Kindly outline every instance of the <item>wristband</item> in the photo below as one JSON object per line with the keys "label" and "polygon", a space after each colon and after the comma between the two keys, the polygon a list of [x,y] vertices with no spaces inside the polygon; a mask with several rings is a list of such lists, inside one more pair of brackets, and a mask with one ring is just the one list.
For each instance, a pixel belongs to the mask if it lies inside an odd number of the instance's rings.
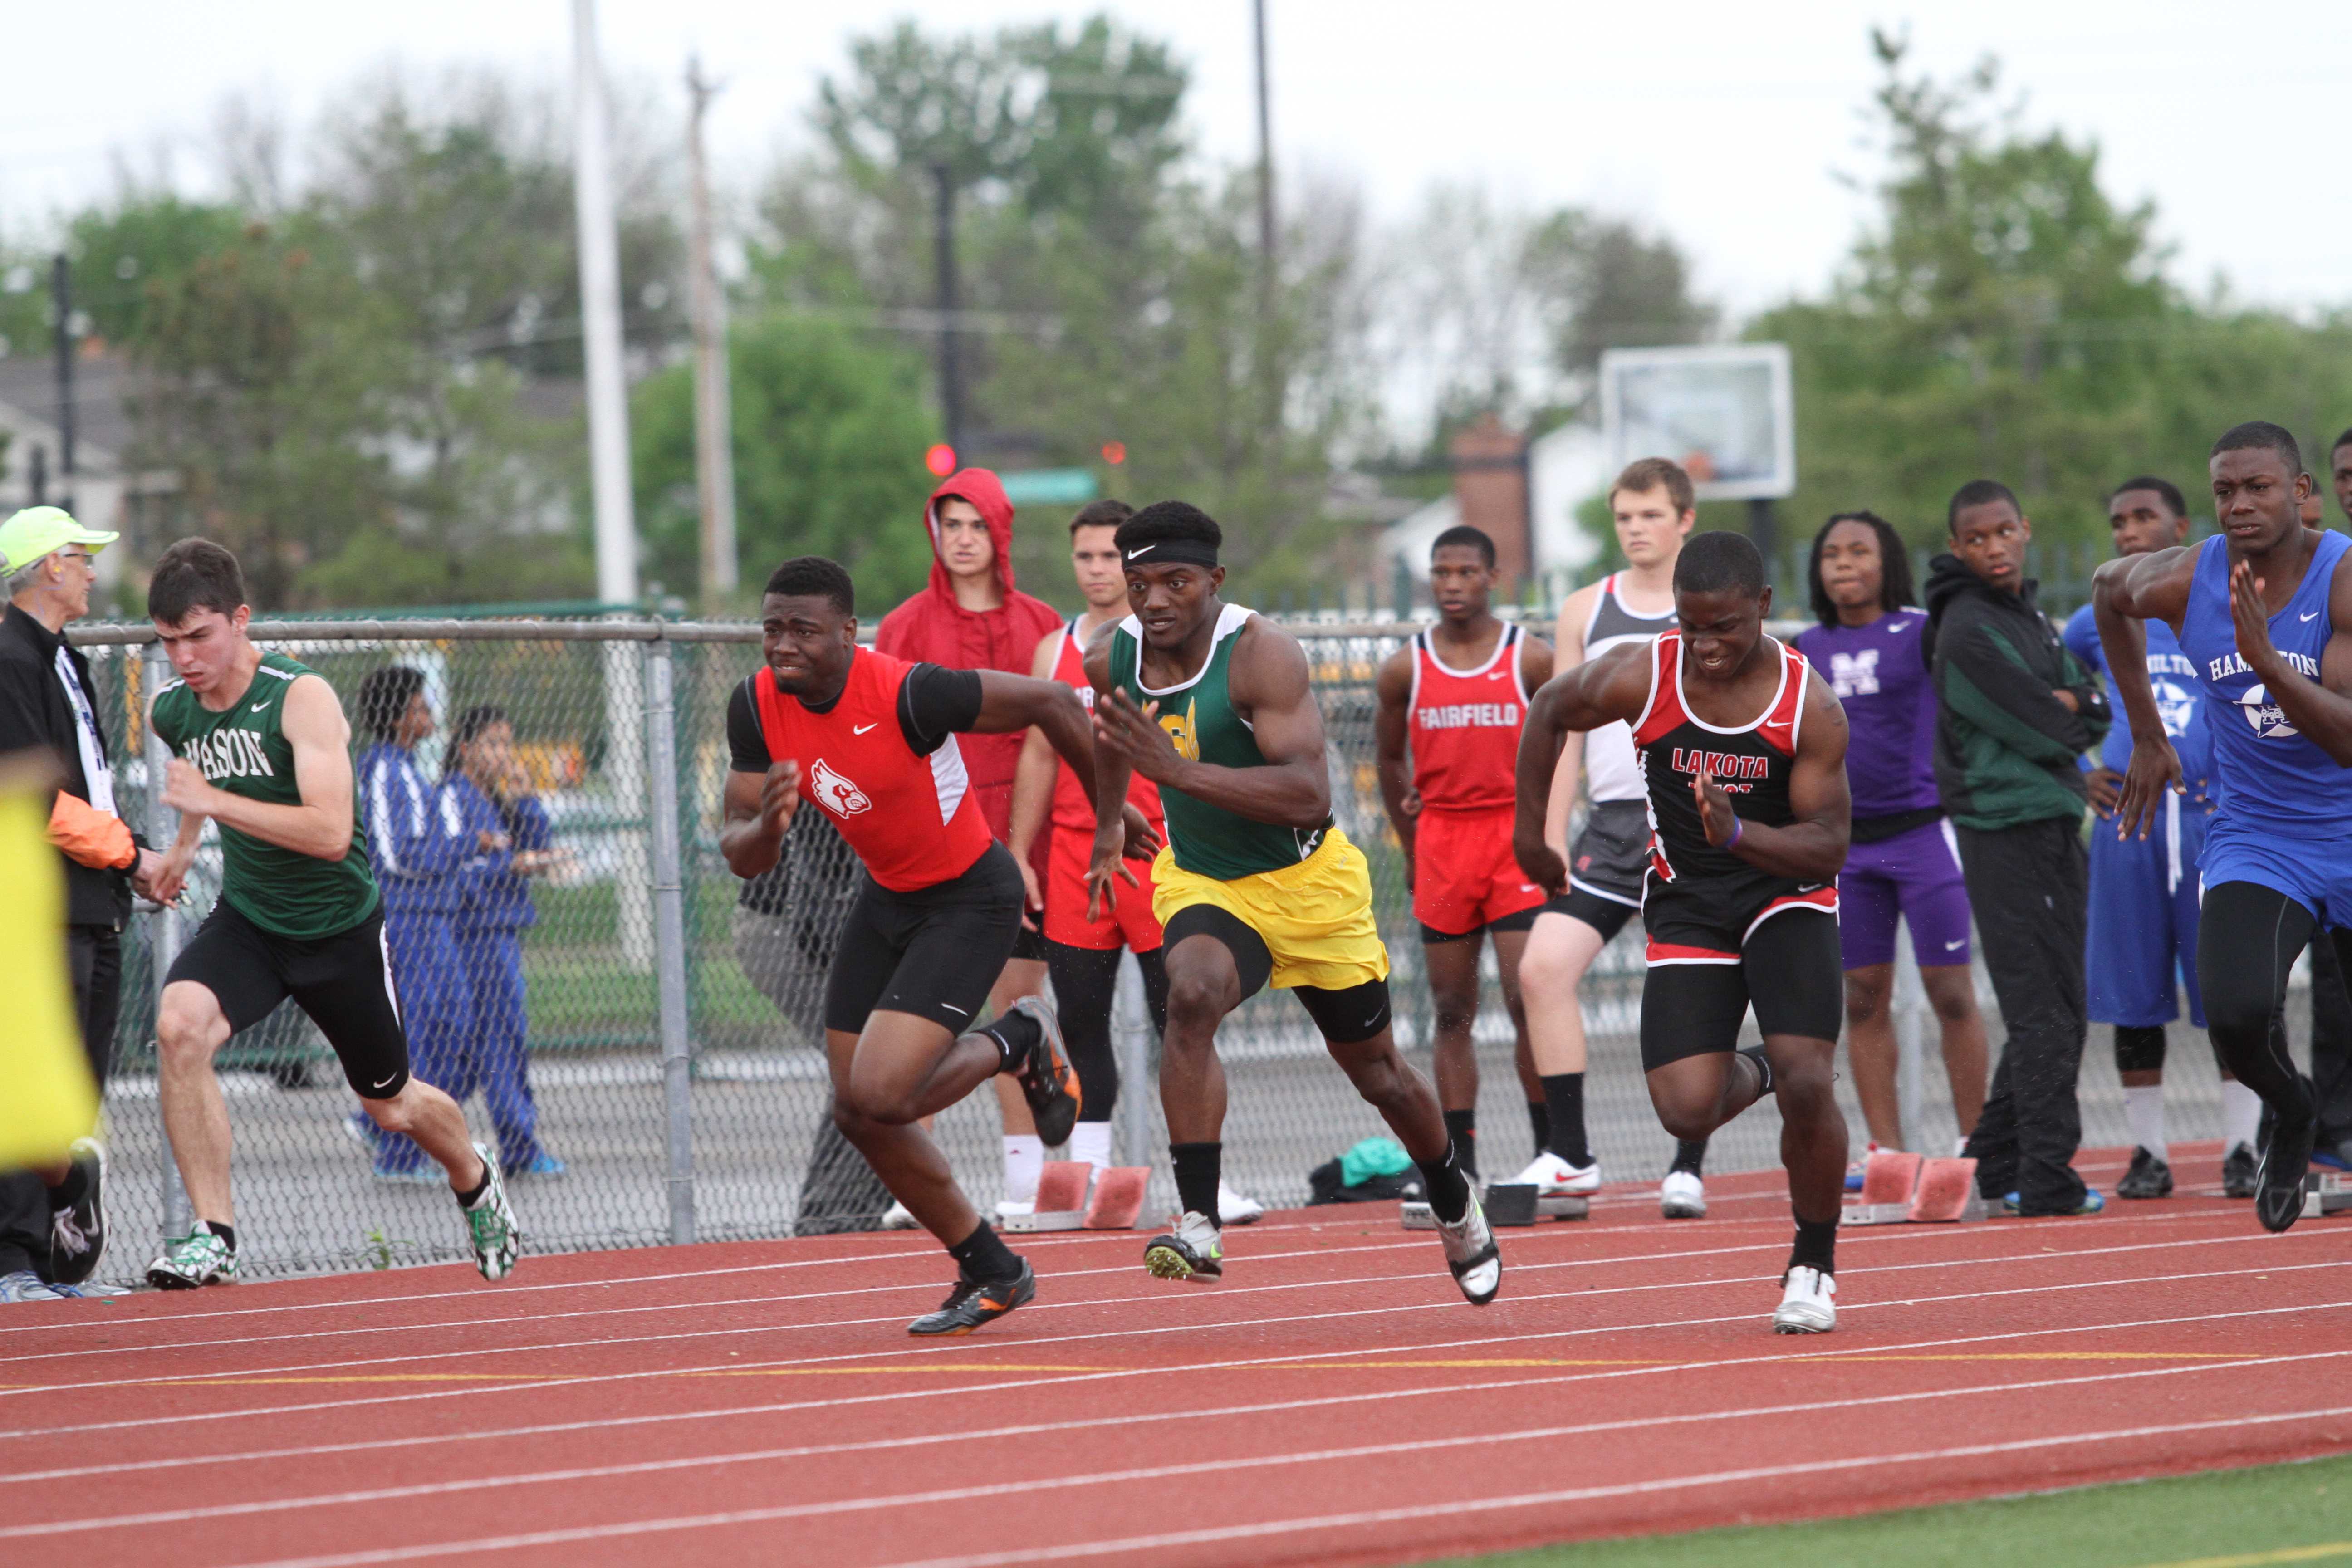
{"label": "wristband", "polygon": [[1744,830],[1744,821],[1735,814],[1733,832],[1723,847],[1727,849],[1735,847],[1739,841]]}

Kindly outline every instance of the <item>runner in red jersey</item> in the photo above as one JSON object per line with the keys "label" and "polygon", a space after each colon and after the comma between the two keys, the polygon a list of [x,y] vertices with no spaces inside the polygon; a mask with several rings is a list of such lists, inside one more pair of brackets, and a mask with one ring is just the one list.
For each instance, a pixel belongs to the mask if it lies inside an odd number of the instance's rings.
{"label": "runner in red jersey", "polygon": [[[1024,673],[1034,647],[1061,619],[1052,606],[1018,589],[1011,554],[1014,509],[993,471],[970,467],[940,481],[927,502],[923,521],[934,555],[927,586],[886,614],[875,634],[874,650],[895,658],[932,662],[949,668]],[[996,1205],[1000,1216],[1032,1212],[1045,1148],[1018,1093],[1005,1081],[996,1086],[1003,1123],[1004,1199]],[[1002,843],[1009,837],[1011,799],[1022,735],[974,735],[963,749],[970,786],[991,834]],[[1042,934],[1024,915],[1010,958],[988,995],[992,1014],[1003,1014],[1019,997],[1040,994],[1045,975]],[[908,1225],[912,1217],[895,1205],[885,1225]]]}
{"label": "runner in red jersey", "polygon": [[1434,1011],[1434,1074],[1445,1120],[1465,1164],[1476,1173],[1475,1108],[1480,1079],[1471,1035],[1479,1006],[1478,959],[1481,936],[1491,934],[1503,997],[1516,1032],[1515,1061],[1538,1152],[1549,1131],[1543,1088],[1531,1056],[1518,963],[1547,893],[1525,876],[1512,857],[1513,772],[1528,693],[1551,678],[1552,647],[1490,613],[1496,559],[1491,537],[1465,524],[1441,532],[1432,546],[1430,584],[1441,618],[1382,664],[1377,678],[1376,739],[1383,804],[1404,852]]}
{"label": "runner in red jersey", "polygon": [[[1071,1138],[1068,1157],[1107,1169],[1111,1160],[1111,1121],[1120,1084],[1109,1026],[1121,952],[1135,952],[1153,1026],[1164,1030],[1167,986],[1161,925],[1151,910],[1153,882],[1147,873],[1137,885],[1118,884],[1109,908],[1090,921],[1086,877],[1096,823],[1091,769],[1081,774],[1058,759],[1043,735],[1033,730],[1022,752],[1013,790],[1009,846],[1029,883],[1029,908],[1042,912],[1045,958],[1068,1050],[1081,1085],[1083,1109]],[[1123,617],[1128,610],[1123,565],[1116,542],[1116,530],[1133,511],[1124,501],[1103,499],[1079,510],[1071,524],[1073,570],[1087,612],[1038,639],[1030,673],[1073,687],[1090,710],[1095,693],[1083,670],[1084,653],[1094,633]],[[1128,799],[1164,837],[1164,818],[1157,785],[1139,775],[1130,784]],[[1036,840],[1051,832],[1043,887],[1034,871]],[[1263,1209],[1234,1194],[1235,1209],[1223,1222],[1255,1218]]]}
{"label": "runner in red jersey", "polygon": [[[1631,726],[1647,790],[1652,834],[1643,907],[1649,964],[1642,1003],[1641,1044],[1651,1098],[1666,1129],[1679,1139],[1700,1140],[1770,1090],[1783,1120],[1782,1150],[1798,1229],[1774,1327],[1780,1332],[1824,1332],[1834,1327],[1834,1245],[1846,1155],[1846,1128],[1832,1090],[1834,1046],[1843,1005],[1834,880],[1845,858],[1850,827],[1845,717],[1834,696],[1801,657],[1760,630],[1771,599],[1756,548],[1740,535],[1713,531],[1690,538],[1675,568],[1676,630],[1612,650],[1551,680],[1534,697],[1519,753],[1516,852],[1531,879],[1556,889],[1567,882],[1562,857],[1543,839],[1543,818],[1561,734],[1622,721]],[[1741,1020],[1752,1004],[1765,1045],[1734,1052]]]}
{"label": "runner in red jersey", "polygon": [[849,576],[833,561],[805,556],[784,563],[770,579],[761,606],[765,666],[737,688],[727,716],[730,754],[720,847],[733,871],[748,879],[772,869],[801,801],[817,805],[858,855],[868,873],[836,947],[824,1007],[836,1123],[895,1195],[958,1259],[960,1280],[941,1308],[909,1325],[914,1334],[966,1334],[1032,1298],[1035,1279],[958,1191],[945,1158],[919,1122],[999,1073],[1013,1075],[1042,1131],[1061,1142],[1079,1110],[1078,1088],[1050,1008],[1029,997],[981,1030],[970,1029],[1021,928],[1022,880],[1009,853],[991,837],[963,762],[959,733],[1005,734],[1037,725],[1065,755],[1090,764],[1085,706],[1065,686],[998,672],[950,670],[859,649]]}

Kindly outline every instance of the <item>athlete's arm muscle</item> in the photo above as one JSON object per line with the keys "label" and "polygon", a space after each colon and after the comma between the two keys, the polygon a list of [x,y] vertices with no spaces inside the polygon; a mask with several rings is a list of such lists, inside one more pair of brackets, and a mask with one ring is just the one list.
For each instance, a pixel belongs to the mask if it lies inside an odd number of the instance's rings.
{"label": "athlete's arm muscle", "polygon": [[1412,787],[1411,763],[1407,754],[1410,700],[1416,649],[1411,641],[1383,662],[1376,678],[1375,738],[1378,778],[1384,809],[1406,857],[1407,886],[1412,885],[1415,823],[1421,804]]}
{"label": "athlete's arm muscle", "polygon": [[982,682],[982,706],[969,731],[975,733],[1009,733],[1034,726],[1045,734],[1049,745],[1076,769],[1091,768],[1086,708],[1075,690],[1055,680],[1013,675],[1000,670],[985,669],[977,672]]}
{"label": "athlete's arm muscle", "polygon": [[2293,726],[2341,766],[2352,767],[2352,576],[2340,557],[2330,581],[2327,602],[2332,634],[2322,650],[2320,679],[2307,679],[2282,656],[2269,638],[2268,621],[2271,612],[2251,564],[2242,561],[2232,567],[2230,583],[2232,616],[2239,654]]}
{"label": "athlete's arm muscle", "polygon": [[[1571,730],[1561,734],[1544,817],[1544,841],[1565,856],[1569,825],[1572,817],[1581,770],[1584,731]],[[1563,605],[1555,629],[1557,644],[1553,656],[1552,676],[1561,675],[1585,663],[1584,632],[1595,611],[1601,585],[1596,582],[1574,592]],[[1529,680],[1528,690],[1537,692],[1542,683]]]}
{"label": "athlete's arm muscle", "polygon": [[1513,849],[1522,871],[1549,892],[1563,892],[1568,877],[1563,854],[1552,840],[1549,826],[1559,763],[1575,760],[1563,741],[1612,721],[1635,720],[1649,699],[1651,644],[1640,643],[1614,647],[1594,660],[1576,662],[1547,681],[1532,697],[1517,758]]}
{"label": "athlete's arm muscle", "polygon": [[292,749],[299,804],[258,803],[212,786],[194,765],[176,758],[169,764],[163,802],[173,809],[213,819],[262,841],[331,862],[342,860],[352,847],[353,812],[353,780],[349,750],[350,731],[336,695],[322,677],[308,674],[296,678],[282,702],[281,728]]}
{"label": "athlete's arm muscle", "polygon": [[[1007,847],[1024,869],[1024,881],[1030,882],[1033,908],[1037,902],[1034,871],[1028,867],[1031,849],[1047,820],[1056,783],[1057,761],[1052,744],[1041,729],[1033,728],[1025,738],[1016,765],[1011,802]],[[1034,654],[1031,675],[1036,679],[1050,679],[1058,661],[1062,630],[1058,629],[1042,637]],[[1091,779],[1091,766],[1077,771],[1079,778]]]}
{"label": "athlete's arm muscle", "polygon": [[2158,816],[2157,805],[2164,789],[2184,790],[2179,762],[2166,732],[2147,670],[2145,620],[2162,619],[2178,633],[2185,615],[2199,553],[2195,548],[2178,547],[2108,561],[2094,575],[2092,600],[2101,648],[2133,736],[2133,749],[2115,813],[2118,837],[2136,832],[2143,838]]}
{"label": "athlete's arm muscle", "polygon": [[1702,768],[1694,783],[1707,840],[1765,871],[1814,884],[1833,881],[1844,865],[1849,847],[1851,816],[1849,786],[1844,765],[1849,738],[1847,720],[1839,702],[1817,673],[1809,668],[1790,787],[1792,822],[1780,827],[1737,818],[1730,795]]}
{"label": "athlete's arm muscle", "polygon": [[721,853],[734,874],[747,880],[765,874],[778,864],[786,830],[798,808],[799,765],[794,760],[773,763],[763,773],[730,769],[723,785],[723,820],[719,837]]}
{"label": "athlete's arm muscle", "polygon": [[1264,765],[1238,768],[1192,761],[1180,755],[1156,720],[1158,704],[1140,710],[1120,690],[1097,696],[1096,734],[1099,748],[1119,750],[1133,771],[1197,800],[1256,822],[1303,829],[1320,826],[1330,812],[1323,722],[1312,692],[1305,652],[1294,637],[1256,616],[1239,632],[1228,666],[1228,693],[1236,711],[1248,718]]}

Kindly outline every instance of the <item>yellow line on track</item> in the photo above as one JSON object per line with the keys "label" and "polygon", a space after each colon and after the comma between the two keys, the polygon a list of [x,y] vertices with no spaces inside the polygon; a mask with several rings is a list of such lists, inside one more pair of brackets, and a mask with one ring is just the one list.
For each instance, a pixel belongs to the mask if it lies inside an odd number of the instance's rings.
{"label": "yellow line on track", "polygon": [[2297,1547],[2284,1548],[2249,1553],[2178,1561],[2158,1564],[2149,1564],[2147,1568],[2259,1568],[2263,1565],[2318,1561],[2336,1557],[2352,1556],[2352,1540]]}

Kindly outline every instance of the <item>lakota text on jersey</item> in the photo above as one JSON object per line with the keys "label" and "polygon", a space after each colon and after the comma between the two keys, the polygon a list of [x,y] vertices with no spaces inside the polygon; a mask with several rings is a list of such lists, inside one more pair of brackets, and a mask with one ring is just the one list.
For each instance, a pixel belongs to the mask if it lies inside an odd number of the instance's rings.
{"label": "lakota text on jersey", "polygon": [[1673,772],[1695,775],[1702,766],[1728,790],[1737,787],[1730,781],[1768,777],[1772,758],[1758,754],[1708,751],[1675,746],[1671,748],[1670,767]]}

